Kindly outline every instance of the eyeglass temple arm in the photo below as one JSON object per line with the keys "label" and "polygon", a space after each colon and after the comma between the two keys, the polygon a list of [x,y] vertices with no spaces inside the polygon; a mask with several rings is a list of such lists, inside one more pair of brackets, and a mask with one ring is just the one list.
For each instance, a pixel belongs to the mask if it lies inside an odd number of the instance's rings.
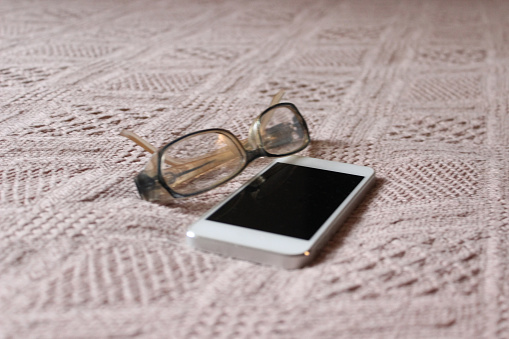
{"label": "eyeglass temple arm", "polygon": [[131,131],[123,129],[119,134],[125,137],[126,137],[134,142],[150,153],[152,154],[156,152],[157,152],[157,148],[141,137],[135,133]]}
{"label": "eyeglass temple arm", "polygon": [[282,88],[278,93],[274,95],[271,102],[269,107],[273,106],[279,103],[285,93],[285,92]]}

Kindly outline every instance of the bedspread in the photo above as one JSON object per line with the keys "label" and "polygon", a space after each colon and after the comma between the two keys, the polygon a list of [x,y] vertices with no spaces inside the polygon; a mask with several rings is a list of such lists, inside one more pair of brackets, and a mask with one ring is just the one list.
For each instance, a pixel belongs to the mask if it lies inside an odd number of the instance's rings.
{"label": "bedspread", "polygon": [[[331,0],[297,1],[111,0],[1,0],[0,5],[0,337],[5,338],[412,338],[509,338],[509,209],[509,2],[504,0],[474,1]],[[295,103],[308,122],[313,143],[301,155],[368,166],[377,170],[377,184],[312,264],[300,270],[284,270],[193,250],[185,243],[185,228],[269,163],[265,158],[254,162],[233,181],[204,194],[163,206],[139,199],[133,179],[150,157],[143,149],[118,134],[123,129],[131,129],[158,147],[184,134],[201,129],[222,127],[245,139],[251,121],[270,104],[271,96],[281,89],[286,91],[284,99]]]}

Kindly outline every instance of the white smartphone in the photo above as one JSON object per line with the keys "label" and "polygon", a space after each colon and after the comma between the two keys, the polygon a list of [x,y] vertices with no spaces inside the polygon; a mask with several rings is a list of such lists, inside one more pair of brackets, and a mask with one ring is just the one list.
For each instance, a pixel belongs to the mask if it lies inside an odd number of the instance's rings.
{"label": "white smartphone", "polygon": [[340,226],[343,221],[358,203],[374,181],[375,173],[373,169],[367,167],[306,157],[290,156],[275,161],[225,200],[210,210],[188,229],[187,234],[188,243],[195,248],[227,256],[264,264],[274,265],[290,269],[299,268],[309,263]]}

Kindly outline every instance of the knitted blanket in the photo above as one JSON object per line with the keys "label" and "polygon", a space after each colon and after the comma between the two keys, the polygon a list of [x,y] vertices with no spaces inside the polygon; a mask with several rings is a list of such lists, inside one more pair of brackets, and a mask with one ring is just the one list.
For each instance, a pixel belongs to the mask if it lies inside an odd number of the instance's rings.
{"label": "knitted blanket", "polygon": [[[435,338],[509,338],[509,2],[504,0],[474,1],[333,0],[298,1],[113,0],[1,0],[0,5],[0,338]],[[299,270],[285,270],[193,250],[185,242],[186,228],[269,163],[265,158],[254,162],[236,179],[205,194],[163,205],[140,200],[133,179],[150,157],[145,150],[118,134],[123,128],[134,131],[159,147],[187,133],[207,128],[224,127],[240,138],[246,138],[251,121],[270,104],[271,96],[281,89],[287,90],[283,101],[294,102],[308,122],[312,143],[300,155],[369,166],[377,171],[376,185],[312,264]]]}

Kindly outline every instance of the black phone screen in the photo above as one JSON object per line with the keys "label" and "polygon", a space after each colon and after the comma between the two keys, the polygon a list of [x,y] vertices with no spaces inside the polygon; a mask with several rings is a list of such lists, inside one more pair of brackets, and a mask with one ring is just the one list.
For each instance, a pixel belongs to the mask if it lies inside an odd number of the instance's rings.
{"label": "black phone screen", "polygon": [[209,220],[302,239],[309,240],[321,226],[364,178],[361,176],[295,165],[283,163],[276,163],[233,197],[207,218]]}

